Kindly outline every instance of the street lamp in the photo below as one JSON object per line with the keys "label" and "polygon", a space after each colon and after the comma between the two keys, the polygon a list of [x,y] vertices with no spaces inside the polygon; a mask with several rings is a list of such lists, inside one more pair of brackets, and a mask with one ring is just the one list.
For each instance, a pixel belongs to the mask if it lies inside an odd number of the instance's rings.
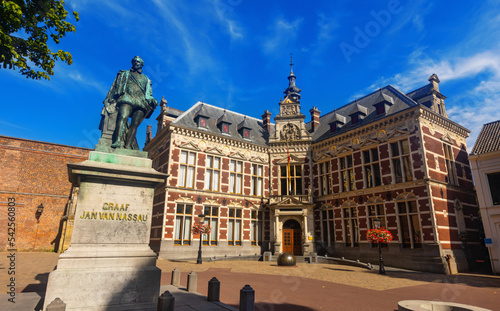
{"label": "street lamp", "polygon": [[[200,239],[198,255],[197,260],[197,264],[202,264],[202,237],[203,233],[200,231]],[[200,220],[200,224],[203,224],[204,222],[205,215],[203,214],[198,215],[198,216]]]}
{"label": "street lamp", "polygon": [[[382,253],[382,246],[380,240],[380,238],[378,242],[379,256],[379,274],[386,274],[383,262]],[[373,221],[375,228],[380,229],[381,222],[380,218],[376,217]]]}

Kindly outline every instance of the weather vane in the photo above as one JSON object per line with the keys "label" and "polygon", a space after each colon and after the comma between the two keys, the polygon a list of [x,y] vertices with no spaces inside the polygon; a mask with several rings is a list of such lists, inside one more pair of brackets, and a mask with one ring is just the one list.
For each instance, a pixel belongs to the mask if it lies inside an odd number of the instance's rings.
{"label": "weather vane", "polygon": [[292,52],[290,52],[290,59],[291,73],[293,73],[293,65]]}

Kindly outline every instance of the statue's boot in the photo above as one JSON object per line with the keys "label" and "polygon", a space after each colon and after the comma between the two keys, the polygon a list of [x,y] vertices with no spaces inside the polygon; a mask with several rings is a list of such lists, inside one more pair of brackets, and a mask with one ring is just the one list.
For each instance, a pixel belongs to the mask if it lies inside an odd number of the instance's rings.
{"label": "statue's boot", "polygon": [[127,134],[125,148],[127,149],[131,149],[131,145],[136,135],[137,129],[137,127],[130,127],[128,132]]}
{"label": "statue's boot", "polygon": [[119,121],[117,125],[118,129],[118,132],[116,140],[111,146],[113,148],[121,148],[121,144],[123,136],[124,136],[125,128],[123,121]]}

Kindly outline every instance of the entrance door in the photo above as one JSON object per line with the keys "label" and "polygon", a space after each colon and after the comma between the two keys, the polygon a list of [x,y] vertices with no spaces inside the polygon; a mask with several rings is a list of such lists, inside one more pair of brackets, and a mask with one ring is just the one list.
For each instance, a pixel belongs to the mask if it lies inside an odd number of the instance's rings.
{"label": "entrance door", "polygon": [[294,247],[294,230],[292,229],[283,229],[283,252],[286,252],[293,253]]}
{"label": "entrance door", "polygon": [[289,252],[295,255],[302,255],[302,235],[300,225],[297,221],[293,220],[289,220],[284,223],[283,228],[283,252]]}

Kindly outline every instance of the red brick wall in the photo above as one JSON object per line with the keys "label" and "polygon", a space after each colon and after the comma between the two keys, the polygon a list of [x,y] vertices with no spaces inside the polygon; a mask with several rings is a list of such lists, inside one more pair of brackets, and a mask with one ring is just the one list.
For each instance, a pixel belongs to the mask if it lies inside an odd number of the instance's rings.
{"label": "red brick wall", "polygon": [[[71,189],[71,184],[68,180],[67,169],[67,163],[76,163],[86,160],[91,150],[89,149],[0,136],[0,166],[2,170],[0,177],[0,227],[6,230],[0,230],[0,244],[3,250],[7,248],[7,202],[9,198],[14,198],[16,203],[16,249],[21,250],[54,250],[58,246],[61,227],[61,217],[64,213]],[[43,203],[44,209],[38,223],[35,217],[36,208]]]}

